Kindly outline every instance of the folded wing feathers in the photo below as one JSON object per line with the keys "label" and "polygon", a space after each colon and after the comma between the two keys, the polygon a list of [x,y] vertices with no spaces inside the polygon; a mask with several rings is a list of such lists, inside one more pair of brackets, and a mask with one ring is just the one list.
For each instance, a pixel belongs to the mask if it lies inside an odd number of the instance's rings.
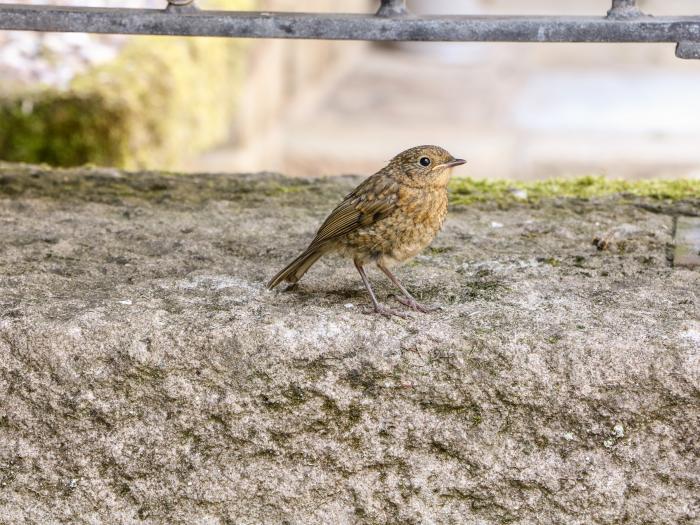
{"label": "folded wing feathers", "polygon": [[383,180],[373,176],[368,179],[352,193],[348,195],[340,205],[334,209],[319,229],[315,238],[309,248],[318,246],[323,243],[349,233],[360,227],[371,225],[389,215],[395,210],[397,197],[398,186],[392,181]]}

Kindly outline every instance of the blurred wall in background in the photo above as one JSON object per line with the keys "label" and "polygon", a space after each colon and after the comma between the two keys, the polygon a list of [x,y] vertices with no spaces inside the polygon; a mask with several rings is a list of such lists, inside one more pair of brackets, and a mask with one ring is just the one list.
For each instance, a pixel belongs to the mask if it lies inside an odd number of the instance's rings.
{"label": "blurred wall in background", "polygon": [[[700,177],[700,62],[676,59],[673,45],[645,44],[402,43],[398,44],[375,44],[328,78],[313,100],[306,100],[297,113],[282,121],[276,131],[260,137],[266,157],[244,156],[234,149],[223,149],[199,159],[193,168],[251,170],[269,167],[294,175],[317,175],[337,173],[372,173],[400,149],[422,143],[437,143],[470,160],[468,167],[460,171],[476,177],[501,177],[521,179],[598,174],[628,178],[673,177]],[[568,2],[537,0],[409,0],[410,9],[420,13],[604,15],[611,6],[608,0],[580,0]],[[641,8],[656,15],[700,14],[700,3],[694,0],[640,1]]]}
{"label": "blurred wall in background", "polygon": [[[367,42],[348,42],[301,40],[269,40],[251,40],[242,94],[237,115],[232,122],[230,143],[205,155],[194,159],[186,166],[191,170],[229,171],[233,169],[252,171],[284,169],[284,135],[287,131],[286,124],[296,119],[310,117],[318,102],[332,90],[339,71],[344,71],[371,48]],[[366,13],[375,11],[377,3],[372,0],[342,0],[331,2],[324,0],[261,0],[258,4],[261,9],[271,11],[340,12]]]}
{"label": "blurred wall in background", "polygon": [[[0,158],[69,164],[82,162],[197,171],[275,171],[304,176],[346,173],[372,173],[403,148],[422,143],[437,143],[470,160],[465,173],[477,177],[537,178],[597,173],[626,178],[671,177],[700,177],[700,62],[676,59],[672,45],[644,44],[368,43],[301,41],[99,37],[48,35],[59,82],[46,88],[46,76],[35,75],[20,89],[7,68],[7,60],[20,64],[40,63],[43,58],[11,49],[0,36]],[[409,7],[417,13],[604,15],[610,6],[610,0],[408,0]],[[375,12],[378,2],[367,0],[207,0],[214,5],[234,9],[361,12]],[[698,0],[639,0],[642,10],[655,15],[700,15]],[[65,90],[78,88],[78,96],[71,99],[82,115],[98,112],[103,119],[56,118],[56,108],[66,107]],[[69,75],[77,56],[89,55],[76,79]],[[158,0],[122,0],[107,5],[161,4]],[[141,85],[138,93],[119,92],[127,83]],[[19,130],[34,138],[16,145]],[[79,140],[80,136],[109,138],[105,141]],[[36,93],[50,92],[49,104]],[[135,53],[134,41],[147,42]],[[79,154],[60,154],[77,146]],[[31,48],[25,32],[23,47]]]}
{"label": "blurred wall in background", "polygon": [[[313,92],[326,73],[367,45],[363,43],[340,43],[313,41],[289,41],[73,34],[22,32],[0,32],[0,159],[67,166],[88,163],[139,169],[181,169],[207,149],[220,145],[237,148],[237,158],[249,158],[266,131],[280,123],[301,97]],[[290,10],[303,8],[309,11],[340,10],[366,12],[375,7],[372,1],[342,0],[331,3],[320,0],[198,0],[201,8],[239,10]],[[21,3],[87,6],[163,8],[166,0],[17,0]]]}

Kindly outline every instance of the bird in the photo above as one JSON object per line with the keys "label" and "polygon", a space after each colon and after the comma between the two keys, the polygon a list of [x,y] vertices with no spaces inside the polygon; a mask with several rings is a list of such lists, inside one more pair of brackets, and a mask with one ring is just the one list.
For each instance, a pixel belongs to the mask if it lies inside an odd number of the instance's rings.
{"label": "bird", "polygon": [[423,145],[410,148],[398,154],[384,167],[360,183],[327,217],[306,249],[268,282],[267,288],[271,290],[285,280],[293,287],[319,258],[329,253],[336,253],[352,259],[372,302],[373,311],[386,317],[407,317],[406,312],[393,309],[378,301],[364,269],[366,265],[374,263],[403,294],[398,300],[405,306],[418,312],[427,313],[436,309],[418,302],[391,272],[391,268],[414,257],[430,244],[443,225],[448,206],[447,188],[453,167],[465,164],[465,160],[455,157],[442,147],[431,145]]}

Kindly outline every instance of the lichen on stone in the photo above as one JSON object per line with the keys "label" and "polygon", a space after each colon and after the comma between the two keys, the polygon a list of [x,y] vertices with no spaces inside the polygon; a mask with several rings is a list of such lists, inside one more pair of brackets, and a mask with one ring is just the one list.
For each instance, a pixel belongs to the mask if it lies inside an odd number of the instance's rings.
{"label": "lichen on stone", "polygon": [[518,181],[463,178],[454,178],[450,186],[453,204],[466,204],[491,201],[500,203],[533,202],[553,197],[588,198],[604,197],[614,195],[628,195],[638,197],[646,197],[658,200],[668,199],[675,200],[700,198],[700,179],[668,179],[628,180],[589,175],[574,178],[556,178],[532,181]]}

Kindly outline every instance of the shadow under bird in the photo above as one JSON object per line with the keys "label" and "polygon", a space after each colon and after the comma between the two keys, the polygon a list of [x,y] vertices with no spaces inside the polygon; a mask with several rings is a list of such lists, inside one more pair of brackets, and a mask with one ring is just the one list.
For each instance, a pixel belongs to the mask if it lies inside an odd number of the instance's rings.
{"label": "shadow under bird", "polygon": [[405,317],[404,312],[394,310],[378,302],[363,267],[372,262],[399,288],[403,295],[397,299],[408,308],[425,313],[435,309],[420,304],[388,269],[415,256],[432,241],[442,226],[447,213],[448,201],[447,188],[452,168],[464,164],[466,160],[455,158],[442,147],[426,145],[411,148],[397,155],[382,169],[365,180],[330,213],[307,248],[287,266],[271,279],[267,286],[270,290],[284,281],[295,284],[321,256],[334,252],[352,258],[372,301],[374,311],[388,317],[393,315]]}

